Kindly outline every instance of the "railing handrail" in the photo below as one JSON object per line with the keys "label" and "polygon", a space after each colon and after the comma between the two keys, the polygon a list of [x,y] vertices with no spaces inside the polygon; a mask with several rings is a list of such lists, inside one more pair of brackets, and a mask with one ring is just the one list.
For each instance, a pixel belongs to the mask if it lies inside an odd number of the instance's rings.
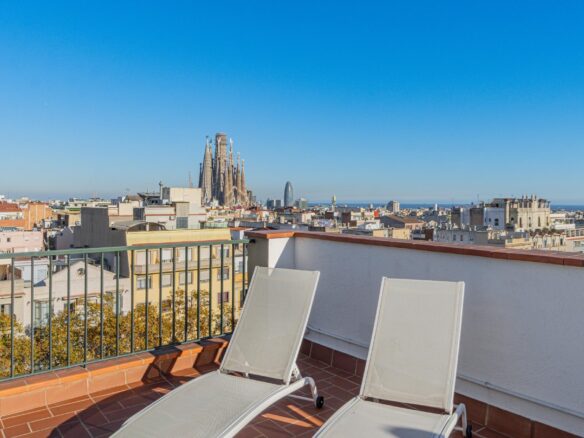
{"label": "railing handrail", "polygon": [[22,257],[34,258],[43,257],[67,255],[79,255],[90,254],[111,253],[135,250],[158,249],[166,249],[218,245],[237,244],[241,243],[246,244],[251,241],[248,239],[235,239],[233,240],[219,240],[197,241],[188,241],[176,243],[158,244],[140,244],[128,246],[101,247],[81,248],[76,248],[61,250],[53,250],[11,253],[0,253],[0,259],[14,259]]}

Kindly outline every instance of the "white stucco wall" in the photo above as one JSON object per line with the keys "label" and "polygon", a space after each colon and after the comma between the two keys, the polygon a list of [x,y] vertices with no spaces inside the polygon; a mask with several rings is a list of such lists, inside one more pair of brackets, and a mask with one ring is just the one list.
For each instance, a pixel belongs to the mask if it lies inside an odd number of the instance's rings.
{"label": "white stucco wall", "polygon": [[303,238],[259,240],[250,246],[250,269],[255,264],[321,271],[321,276],[310,320],[308,338],[341,351],[365,358],[373,324],[374,314],[382,276],[419,279],[465,281],[466,288],[457,391],[479,400],[574,433],[583,433],[584,426],[584,269],[548,264],[506,260]]}

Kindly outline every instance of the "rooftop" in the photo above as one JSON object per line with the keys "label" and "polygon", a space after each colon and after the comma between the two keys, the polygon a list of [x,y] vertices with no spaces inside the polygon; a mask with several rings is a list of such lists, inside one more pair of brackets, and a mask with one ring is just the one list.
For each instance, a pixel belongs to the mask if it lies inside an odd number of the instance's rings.
{"label": "rooftop", "polygon": [[[261,414],[238,435],[244,437],[311,436],[330,415],[359,391],[382,277],[465,281],[466,287],[461,344],[455,402],[465,402],[475,434],[479,438],[530,438],[583,436],[584,426],[584,376],[581,370],[584,352],[580,347],[584,332],[581,311],[584,305],[584,257],[562,253],[511,250],[495,248],[288,230],[247,232],[250,242],[240,247],[244,259],[238,272],[231,252],[215,251],[222,263],[207,265],[184,260],[176,265],[176,270],[204,267],[206,278],[216,282],[211,297],[223,300],[221,291],[235,290],[238,284],[245,289],[246,273],[259,266],[317,270],[322,273],[298,362],[302,374],[313,377],[326,400],[323,410],[316,410],[311,403],[287,397]],[[170,321],[162,318],[165,325],[145,331],[150,334],[149,350],[123,355],[142,348],[123,340],[119,357],[30,375],[29,349],[19,357],[23,376],[0,381],[0,438],[16,436],[109,436],[128,418],[170,390],[218,367],[231,330],[224,330],[222,311],[220,329],[202,328],[211,338],[185,333],[185,343],[169,345]],[[179,334],[186,314],[171,315]],[[63,347],[54,344],[53,359],[62,361]],[[0,374],[11,370],[0,353]],[[163,272],[163,266],[148,265],[149,273]],[[151,296],[156,297],[159,278],[152,282]],[[121,315],[121,328],[129,327],[127,315]],[[99,308],[94,306],[91,315],[98,315]],[[24,290],[17,283],[16,296]],[[151,307],[156,318],[159,306]],[[38,358],[37,367],[47,363]],[[213,303],[215,311],[219,308],[218,300]],[[217,247],[233,242],[218,242]],[[117,355],[117,347],[108,357]],[[137,345],[143,341],[136,335]]]}
{"label": "rooftop", "polygon": [[0,212],[20,212],[21,210],[18,204],[13,203],[1,202],[0,203]]}
{"label": "rooftop", "polygon": [[[147,372],[142,380],[110,387],[67,399],[31,410],[24,410],[12,415],[5,416],[0,419],[0,436],[30,438],[35,437],[107,437],[120,428],[127,419],[173,389],[203,374],[218,369],[218,362],[209,362],[165,375],[150,372],[153,377],[147,377]],[[285,398],[263,412],[236,436],[241,437],[311,437],[329,417],[348,400],[358,394],[363,368],[363,362],[338,353],[333,363],[334,352],[305,341],[298,362],[302,374],[314,377],[317,381],[319,391],[325,398],[325,407],[319,410],[314,407],[313,403],[292,398]],[[513,418],[502,411],[458,396],[458,400],[467,403],[474,435],[478,438],[513,438],[519,432],[522,436],[537,438],[548,436],[551,429],[540,423],[531,423],[527,419]],[[457,433],[451,437],[458,438],[463,434]],[[518,424],[508,424],[510,418]],[[105,373],[108,368],[102,367],[101,371]],[[309,396],[307,388],[303,395]]]}

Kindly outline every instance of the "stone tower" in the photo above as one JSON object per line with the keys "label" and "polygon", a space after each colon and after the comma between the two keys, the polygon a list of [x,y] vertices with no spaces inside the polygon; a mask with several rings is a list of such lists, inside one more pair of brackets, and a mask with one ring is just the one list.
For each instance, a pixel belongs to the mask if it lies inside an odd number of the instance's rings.
{"label": "stone tower", "polygon": [[215,137],[215,154],[210,141],[207,136],[203,161],[200,166],[199,175],[199,186],[202,190],[202,201],[205,205],[209,205],[214,201],[218,202],[221,206],[232,207],[237,206],[248,207],[250,198],[245,183],[244,162],[237,153],[237,163],[234,158],[233,145],[233,141],[229,139],[230,147],[228,152],[227,147],[227,135],[219,132]]}

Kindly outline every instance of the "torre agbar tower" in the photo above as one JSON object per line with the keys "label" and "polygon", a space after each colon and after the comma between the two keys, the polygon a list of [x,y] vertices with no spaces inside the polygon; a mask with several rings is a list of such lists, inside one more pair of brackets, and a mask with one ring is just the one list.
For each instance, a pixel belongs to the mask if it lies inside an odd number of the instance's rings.
{"label": "torre agbar tower", "polygon": [[246,189],[245,180],[244,162],[237,153],[237,163],[233,155],[233,141],[229,139],[229,153],[227,147],[227,136],[223,133],[216,133],[215,138],[214,155],[212,142],[207,136],[203,161],[200,165],[199,186],[202,190],[202,198],[203,204],[207,205],[211,204],[214,200],[223,206],[230,207],[239,206],[248,207],[251,196]]}

